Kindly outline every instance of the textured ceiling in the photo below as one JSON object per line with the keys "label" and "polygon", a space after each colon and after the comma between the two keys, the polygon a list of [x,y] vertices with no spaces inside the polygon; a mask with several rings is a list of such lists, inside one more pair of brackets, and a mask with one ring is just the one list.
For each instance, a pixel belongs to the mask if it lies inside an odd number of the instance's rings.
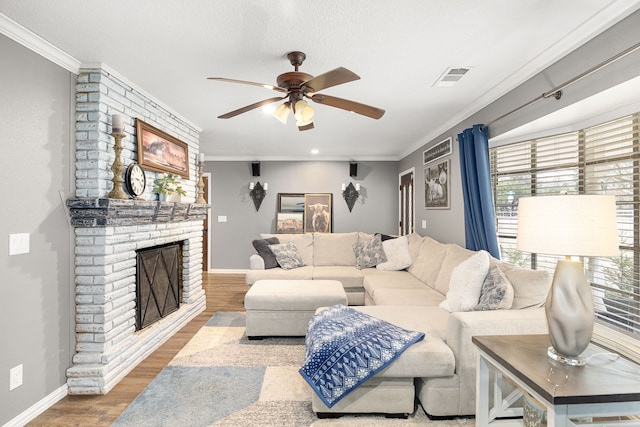
{"label": "textured ceiling", "polygon": [[[102,62],[202,129],[201,148],[209,159],[398,159],[426,143],[640,7],[638,0],[487,0],[325,1],[201,0],[0,0],[0,12],[83,63]],[[296,49],[308,54],[300,71],[315,75],[343,66],[359,74],[362,79],[327,89],[323,93],[383,108],[387,112],[379,121],[315,103],[315,129],[300,133],[291,118],[286,126],[258,109],[224,121],[216,116],[279,94],[263,88],[211,81],[205,78],[214,76],[274,84],[277,75],[293,70],[285,55]],[[433,88],[433,84],[448,67],[470,67],[468,74],[453,88]],[[309,152],[314,148],[320,151],[314,158]]]}

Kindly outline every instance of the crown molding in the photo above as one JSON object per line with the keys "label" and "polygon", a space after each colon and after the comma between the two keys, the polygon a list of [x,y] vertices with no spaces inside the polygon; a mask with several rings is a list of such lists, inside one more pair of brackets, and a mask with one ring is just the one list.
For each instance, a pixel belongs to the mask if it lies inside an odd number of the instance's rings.
{"label": "crown molding", "polygon": [[63,68],[75,74],[78,74],[81,63],[73,57],[42,38],[23,26],[14,21],[5,15],[0,13],[0,32],[20,44]]}

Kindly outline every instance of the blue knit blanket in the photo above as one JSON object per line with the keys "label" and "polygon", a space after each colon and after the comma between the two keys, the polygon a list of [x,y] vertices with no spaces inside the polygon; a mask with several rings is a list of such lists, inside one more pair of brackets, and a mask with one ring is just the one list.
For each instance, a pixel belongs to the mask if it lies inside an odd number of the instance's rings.
{"label": "blue knit blanket", "polygon": [[390,323],[342,305],[335,305],[316,314],[309,323],[306,339],[305,361],[299,372],[329,409],[350,392],[387,366],[405,351],[410,345],[423,339],[425,333],[406,330]]}

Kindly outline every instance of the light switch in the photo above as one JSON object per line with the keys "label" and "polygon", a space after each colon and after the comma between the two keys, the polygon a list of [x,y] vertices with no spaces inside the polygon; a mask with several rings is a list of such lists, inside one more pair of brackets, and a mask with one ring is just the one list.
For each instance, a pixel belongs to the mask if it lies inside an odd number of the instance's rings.
{"label": "light switch", "polygon": [[15,233],[9,235],[9,255],[13,255],[29,253],[30,247],[29,239],[30,237],[29,233]]}
{"label": "light switch", "polygon": [[425,219],[424,218],[421,222],[422,229],[426,229],[427,227],[427,223]]}
{"label": "light switch", "polygon": [[226,222],[227,222],[227,216],[218,216],[218,221],[219,223]]}

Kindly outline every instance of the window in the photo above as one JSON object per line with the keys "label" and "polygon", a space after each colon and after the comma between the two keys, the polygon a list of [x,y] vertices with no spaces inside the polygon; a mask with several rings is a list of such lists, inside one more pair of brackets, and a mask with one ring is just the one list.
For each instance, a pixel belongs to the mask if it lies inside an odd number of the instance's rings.
{"label": "window", "polygon": [[585,271],[591,283],[597,320],[611,328],[640,340],[640,142],[639,127],[640,113],[576,132],[527,141],[490,149],[490,155],[497,230],[502,260],[522,266],[553,271],[559,257],[521,252],[516,249],[517,219],[518,198],[526,196],[561,194],[612,194],[616,196],[619,245],[620,251],[618,256],[584,258]]}

